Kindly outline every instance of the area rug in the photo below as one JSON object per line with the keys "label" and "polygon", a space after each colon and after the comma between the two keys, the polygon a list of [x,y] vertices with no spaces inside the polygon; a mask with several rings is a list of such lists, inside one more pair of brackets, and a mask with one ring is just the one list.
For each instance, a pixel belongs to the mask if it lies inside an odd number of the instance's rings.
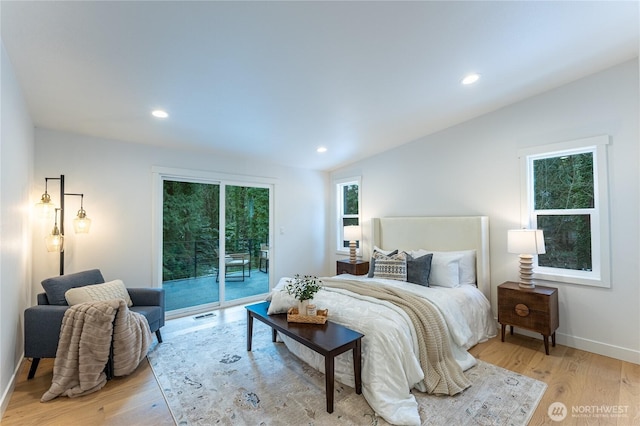
{"label": "area rug", "polygon": [[[326,413],[325,384],[324,375],[313,369],[290,353],[284,344],[271,342],[271,328],[255,320],[252,352],[246,351],[246,321],[238,322],[202,329],[167,339],[161,344],[156,344],[149,353],[148,359],[177,425],[381,425],[389,424],[375,414],[362,395],[357,395],[353,389],[336,381],[334,413]],[[423,425],[526,425],[546,390],[546,384],[479,360],[478,365],[465,372],[472,382],[472,386],[456,397],[437,397],[414,391],[419,407],[420,417]]]}

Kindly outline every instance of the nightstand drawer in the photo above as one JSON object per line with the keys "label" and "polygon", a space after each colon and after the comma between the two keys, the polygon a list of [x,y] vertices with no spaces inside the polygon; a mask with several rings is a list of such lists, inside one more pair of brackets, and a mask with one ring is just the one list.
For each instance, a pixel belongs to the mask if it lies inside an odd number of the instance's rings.
{"label": "nightstand drawer", "polygon": [[548,313],[550,310],[549,298],[550,296],[546,294],[528,292],[530,290],[522,290],[500,289],[499,292],[499,297],[505,306],[504,307],[510,310],[518,304],[523,303],[527,305],[530,310],[539,312]]}
{"label": "nightstand drawer", "polygon": [[516,303],[511,303],[500,306],[498,314],[498,322],[503,323],[527,329],[548,335],[552,333],[550,318],[548,311],[535,310],[531,305],[521,302]]}

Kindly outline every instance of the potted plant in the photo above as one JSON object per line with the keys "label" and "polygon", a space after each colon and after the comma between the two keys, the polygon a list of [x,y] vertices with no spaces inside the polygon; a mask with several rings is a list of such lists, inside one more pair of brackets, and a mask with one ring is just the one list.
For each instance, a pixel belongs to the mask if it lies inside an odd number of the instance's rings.
{"label": "potted plant", "polygon": [[301,276],[297,273],[293,279],[287,281],[284,290],[290,295],[294,296],[298,301],[298,311],[300,315],[306,315],[308,303],[322,287],[321,285],[322,281],[315,276],[307,275]]}

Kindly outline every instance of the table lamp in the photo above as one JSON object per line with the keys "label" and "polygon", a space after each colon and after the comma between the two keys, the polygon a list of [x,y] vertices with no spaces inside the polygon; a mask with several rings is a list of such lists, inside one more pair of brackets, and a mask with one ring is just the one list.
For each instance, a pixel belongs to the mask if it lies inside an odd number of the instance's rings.
{"label": "table lamp", "polygon": [[356,256],[356,241],[359,241],[361,238],[361,226],[357,225],[344,226],[344,239],[349,241],[350,257],[349,256],[350,263],[357,263]]}
{"label": "table lamp", "polygon": [[511,253],[519,254],[520,264],[520,276],[519,287],[531,289],[536,287],[533,279],[533,255],[543,254],[546,252],[545,248],[543,230],[538,230],[521,229],[517,230],[508,230],[508,252]]}

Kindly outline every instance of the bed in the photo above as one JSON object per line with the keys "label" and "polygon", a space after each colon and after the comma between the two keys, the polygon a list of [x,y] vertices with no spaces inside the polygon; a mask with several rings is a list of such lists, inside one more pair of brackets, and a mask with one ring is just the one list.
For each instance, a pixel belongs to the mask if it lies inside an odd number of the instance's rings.
{"label": "bed", "polygon": [[[413,304],[423,306],[422,298],[430,301],[424,306],[436,306],[434,320],[443,331],[444,346],[450,346],[450,357],[460,374],[475,365],[476,361],[467,351],[472,346],[496,335],[496,326],[489,303],[490,290],[488,218],[483,216],[468,217],[407,217],[373,218],[371,224],[370,252],[400,250],[411,254],[417,259],[429,252],[433,255],[432,276],[442,286],[434,285],[426,286],[389,278],[345,275],[321,278],[325,286],[313,299],[319,309],[328,309],[330,320],[365,334],[362,343],[362,371],[363,395],[377,414],[392,424],[417,425],[421,423],[415,398],[410,391],[414,388],[422,392],[435,390],[424,362],[424,338],[411,313],[388,300],[379,299],[368,293],[389,292],[402,295]],[[269,313],[285,312],[288,307],[295,306],[295,300],[282,290],[289,278],[284,276],[270,294],[271,304]],[[290,351],[316,369],[323,371],[324,361],[321,356],[290,339],[282,338]],[[338,356],[335,361],[336,379],[347,386],[354,386],[351,352]],[[442,276],[458,277],[458,282],[444,282]],[[460,388],[447,393],[452,394],[462,391],[467,385],[461,384]],[[451,263],[456,263],[458,269],[450,269]],[[355,290],[362,287],[368,289],[362,293]],[[445,393],[438,386],[435,393]],[[435,350],[429,345],[432,357]],[[474,264],[469,268],[471,258]],[[450,257],[457,261],[449,262]]]}

